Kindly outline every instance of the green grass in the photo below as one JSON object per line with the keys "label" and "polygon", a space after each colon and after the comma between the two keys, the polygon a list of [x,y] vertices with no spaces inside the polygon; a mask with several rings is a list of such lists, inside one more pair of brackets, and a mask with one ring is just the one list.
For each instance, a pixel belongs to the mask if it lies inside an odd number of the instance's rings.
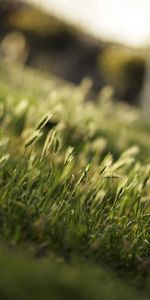
{"label": "green grass", "polygon": [[122,104],[115,104],[112,100],[112,90],[108,87],[104,88],[99,95],[96,103],[85,101],[88,90],[88,82],[84,82],[78,87],[73,87],[54,78],[45,76],[37,72],[21,69],[15,66],[10,68],[5,66],[1,63],[0,68],[0,214],[0,227],[1,249],[0,262],[2,273],[0,282],[0,294],[5,299],[72,299],[121,299],[149,299],[150,287],[150,240],[149,236],[150,210],[150,173],[149,154],[150,150],[149,135],[150,129],[149,124],[145,123],[138,110]]}

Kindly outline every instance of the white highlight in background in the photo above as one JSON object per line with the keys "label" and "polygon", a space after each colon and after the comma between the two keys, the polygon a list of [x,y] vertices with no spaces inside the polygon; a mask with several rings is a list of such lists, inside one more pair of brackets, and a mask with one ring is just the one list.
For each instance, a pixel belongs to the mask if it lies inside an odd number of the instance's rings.
{"label": "white highlight in background", "polygon": [[65,20],[81,27],[88,32],[93,34],[97,37],[99,37],[105,40],[112,40],[136,47],[143,46],[150,46],[150,0],[27,0],[28,2],[37,4],[41,6],[48,11],[56,16],[63,18]]}

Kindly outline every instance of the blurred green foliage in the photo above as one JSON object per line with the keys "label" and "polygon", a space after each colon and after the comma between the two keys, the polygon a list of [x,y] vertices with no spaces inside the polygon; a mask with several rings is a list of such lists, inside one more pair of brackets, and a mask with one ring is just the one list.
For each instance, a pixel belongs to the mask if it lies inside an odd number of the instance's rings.
{"label": "blurred green foliage", "polygon": [[99,60],[99,69],[103,72],[104,76],[109,83],[109,84],[113,85],[117,94],[121,98],[127,99],[131,103],[135,103],[139,92],[142,88],[146,69],[146,55],[144,51],[129,49],[125,47],[115,45],[117,46],[110,46],[100,55]]}

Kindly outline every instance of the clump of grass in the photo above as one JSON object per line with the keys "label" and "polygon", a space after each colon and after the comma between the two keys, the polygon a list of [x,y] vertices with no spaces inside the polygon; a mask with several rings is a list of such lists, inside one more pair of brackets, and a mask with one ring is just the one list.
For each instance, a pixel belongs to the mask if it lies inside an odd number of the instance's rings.
{"label": "clump of grass", "polygon": [[[65,264],[72,264],[75,271],[80,262],[84,263],[97,264],[96,270],[104,266],[126,277],[131,282],[133,277],[140,278],[142,289],[149,278],[149,251],[150,181],[149,177],[150,167],[148,154],[150,149],[149,140],[149,126],[142,121],[139,111],[124,105],[113,103],[111,91],[108,87],[101,91],[98,104],[90,103],[84,103],[85,89],[82,85],[76,88],[68,85],[58,85],[57,90],[54,83],[51,83],[46,95],[41,86],[36,85],[36,93],[42,101],[30,97],[23,84],[21,92],[26,100],[22,100],[21,96],[16,97],[17,89],[11,81],[11,73],[8,73],[8,87],[3,75],[1,80],[6,83],[1,96],[0,163],[0,229],[1,241],[7,249],[11,248],[31,256],[45,258],[54,260],[56,265],[56,274],[59,274],[57,265],[57,261],[61,259]],[[86,299],[99,299],[100,291],[97,287],[98,297],[94,292]],[[66,267],[60,267],[65,269],[64,276],[69,276],[71,270]],[[27,86],[26,78],[28,71],[23,71],[26,73],[22,76]],[[33,274],[37,267],[43,270],[42,266],[35,267],[33,262]],[[118,299],[112,295],[108,295],[107,299]],[[78,282],[73,278],[74,285],[78,287]],[[83,282],[81,290],[85,292],[85,286]],[[86,280],[93,280],[84,274]],[[62,299],[59,293],[55,299]],[[63,284],[60,278],[58,285]],[[142,299],[146,299],[146,291]],[[13,88],[10,95],[11,83]],[[52,271],[45,271],[47,275]],[[89,267],[92,273],[94,268]],[[95,279],[98,285],[97,274]]]}

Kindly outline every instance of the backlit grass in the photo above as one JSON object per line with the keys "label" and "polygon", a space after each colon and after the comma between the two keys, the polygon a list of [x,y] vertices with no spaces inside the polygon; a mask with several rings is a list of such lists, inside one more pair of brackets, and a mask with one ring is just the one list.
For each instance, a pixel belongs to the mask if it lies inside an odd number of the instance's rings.
{"label": "backlit grass", "polygon": [[[47,78],[28,70],[12,69],[1,65],[0,78],[1,82],[0,93],[0,231],[2,250],[0,263],[9,275],[10,293],[7,289],[7,279],[4,275],[0,290],[6,299],[20,297],[24,299],[35,299],[43,299],[42,294],[47,299],[75,299],[79,297],[83,299],[108,299],[131,298],[148,299],[149,289],[149,273],[150,241],[149,237],[150,203],[149,125],[142,120],[139,111],[128,106],[114,103],[111,88],[107,87],[101,91],[96,102],[85,102],[88,85],[86,81],[76,88],[53,78]],[[138,296],[133,286],[139,289]],[[23,256],[19,261],[16,255]],[[117,276],[121,276],[120,282]]]}

